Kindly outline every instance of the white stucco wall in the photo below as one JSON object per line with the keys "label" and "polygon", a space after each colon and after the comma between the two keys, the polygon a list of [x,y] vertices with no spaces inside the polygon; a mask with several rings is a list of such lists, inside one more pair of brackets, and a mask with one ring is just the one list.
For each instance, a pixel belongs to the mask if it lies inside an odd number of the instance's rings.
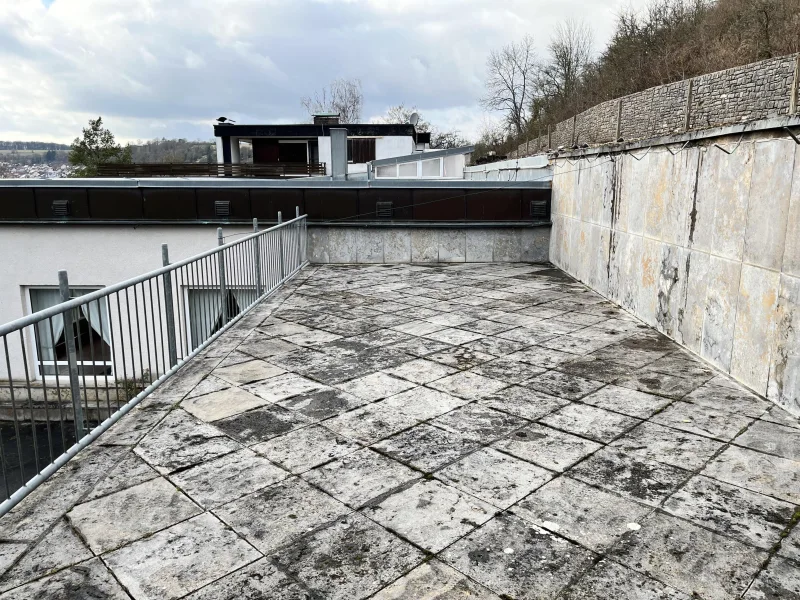
{"label": "white stucco wall", "polygon": [[414,152],[414,145],[413,138],[409,136],[385,136],[376,139],[376,159],[390,158],[398,156],[408,155]]}
{"label": "white stucco wall", "polygon": [[326,164],[326,175],[331,175],[331,141],[329,136],[319,136],[318,141],[319,161]]}
{"label": "white stucco wall", "polygon": [[549,164],[546,154],[522,158],[500,161],[493,163],[466,167],[464,171],[464,178],[469,180],[492,181],[543,181],[552,180],[552,168]]}

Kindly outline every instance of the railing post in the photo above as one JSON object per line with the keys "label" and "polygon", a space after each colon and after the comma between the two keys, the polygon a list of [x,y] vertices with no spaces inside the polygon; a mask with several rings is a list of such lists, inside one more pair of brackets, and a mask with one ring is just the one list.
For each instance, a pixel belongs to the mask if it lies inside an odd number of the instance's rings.
{"label": "railing post", "polygon": [[[74,332],[72,309],[63,312],[64,334],[66,340],[68,368],[73,409],[73,415],[76,438],[76,442],[85,436],[83,409],[82,409],[79,377],[77,363],[77,356]],[[59,278],[59,286],[62,303],[70,300],[68,275],[66,270],[60,270],[58,274]]]}
{"label": "railing post", "polygon": [[[296,229],[297,241],[297,252],[298,268],[303,263],[302,257],[301,234],[301,222],[298,220],[295,225]],[[296,219],[300,218],[300,210],[298,205],[296,205]]]}
{"label": "railing post", "polygon": [[[174,313],[172,280],[172,272],[168,271],[164,275],[165,314],[167,329],[167,338],[170,366],[173,367],[177,365],[177,347]],[[162,263],[165,267],[169,265],[168,245],[165,242],[162,246]]]}
{"label": "railing post", "polygon": [[[282,284],[285,276],[284,261],[283,234],[283,227],[279,227],[279,253],[280,267],[281,282]],[[282,212],[278,211],[277,215],[278,225],[282,225]]]}
{"label": "railing post", "polygon": [[[228,308],[227,299],[226,278],[224,254],[224,250],[218,251],[218,266],[220,290],[221,307],[222,323],[224,327],[228,322]],[[218,246],[224,245],[223,233],[221,227],[217,228]]]}
{"label": "railing post", "polygon": [[[253,240],[254,261],[256,289],[257,298],[260,298],[263,292],[262,287],[260,259],[260,237],[256,236]],[[258,219],[253,217],[253,229],[254,233],[258,233]]]}

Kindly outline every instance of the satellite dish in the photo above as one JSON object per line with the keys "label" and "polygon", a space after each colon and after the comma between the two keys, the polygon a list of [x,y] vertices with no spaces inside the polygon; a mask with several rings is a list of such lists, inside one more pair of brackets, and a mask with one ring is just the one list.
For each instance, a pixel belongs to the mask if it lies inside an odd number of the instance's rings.
{"label": "satellite dish", "polygon": [[415,126],[416,126],[419,120],[419,116],[417,112],[413,112],[410,116],[409,119],[409,123]]}

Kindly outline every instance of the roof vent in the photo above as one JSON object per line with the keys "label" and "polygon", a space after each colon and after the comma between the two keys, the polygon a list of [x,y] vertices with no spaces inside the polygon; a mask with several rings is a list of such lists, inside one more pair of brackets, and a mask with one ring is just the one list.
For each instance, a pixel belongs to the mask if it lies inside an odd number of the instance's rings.
{"label": "roof vent", "polygon": [[550,201],[547,199],[530,200],[530,212],[531,218],[538,219],[549,219],[550,215]]}
{"label": "roof vent", "polygon": [[339,125],[340,119],[340,114],[336,113],[321,113],[313,115],[313,125]]}
{"label": "roof vent", "polygon": [[231,205],[230,201],[226,200],[215,200],[215,216],[219,218],[226,218],[230,217],[231,213]]}
{"label": "roof vent", "polygon": [[391,219],[393,210],[393,201],[380,201],[376,203],[376,218],[386,218]]}
{"label": "roof vent", "polygon": [[53,200],[51,206],[53,216],[60,217],[65,217],[70,215],[70,201],[67,199],[63,199],[61,200]]}

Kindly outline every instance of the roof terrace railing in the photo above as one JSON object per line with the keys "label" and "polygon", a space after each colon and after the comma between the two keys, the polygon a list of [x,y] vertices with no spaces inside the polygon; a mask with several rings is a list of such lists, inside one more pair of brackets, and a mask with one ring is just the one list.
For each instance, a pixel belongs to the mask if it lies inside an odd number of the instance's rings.
{"label": "roof terrace railing", "polygon": [[219,228],[216,248],[170,265],[167,244],[162,245],[162,268],[95,291],[70,289],[67,272],[59,271],[59,289],[48,293],[60,302],[0,327],[0,480],[1,517],[84,448],[93,442],[180,368],[189,359],[198,354],[255,305],[298,272],[306,263],[307,218],[296,208],[296,218],[276,225],[260,232],[254,218],[254,233],[225,244]]}
{"label": "roof terrace railing", "polygon": [[326,162],[275,162],[273,163],[115,163],[104,163],[97,166],[97,177],[129,177],[133,178],[150,177],[242,177],[272,179],[288,177],[315,176],[326,176]]}

